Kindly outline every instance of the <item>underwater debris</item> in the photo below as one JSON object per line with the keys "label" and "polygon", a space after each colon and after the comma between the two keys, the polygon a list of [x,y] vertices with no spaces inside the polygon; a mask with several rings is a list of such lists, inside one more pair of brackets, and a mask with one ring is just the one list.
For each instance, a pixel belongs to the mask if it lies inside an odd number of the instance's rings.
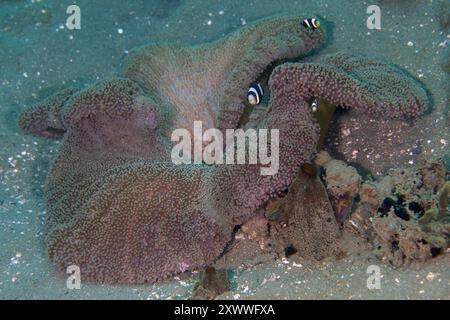
{"label": "underwater debris", "polygon": [[211,266],[200,272],[200,276],[198,282],[194,286],[191,300],[214,300],[217,296],[230,290],[230,284],[227,270],[222,269],[218,270]]}
{"label": "underwater debris", "polygon": [[324,150],[322,150],[317,153],[315,158],[314,159],[314,163],[319,166],[324,167],[326,163],[330,161],[332,159],[328,152]]}
{"label": "underwater debris", "polygon": [[413,201],[408,204],[408,209],[414,213],[416,217],[420,219],[423,215],[425,211],[424,210],[422,206],[417,202]]}
{"label": "underwater debris", "polygon": [[284,250],[286,258],[298,252],[298,251],[292,244],[288,244],[285,248],[285,250]]}
{"label": "underwater debris", "polygon": [[428,162],[421,168],[420,173],[422,177],[422,180],[424,187],[435,192],[440,189],[445,181],[446,172],[442,163],[434,161],[430,161],[432,162]]}
{"label": "underwater debris", "polygon": [[266,240],[269,234],[269,230],[268,221],[263,215],[258,215],[252,218],[244,224],[242,225],[241,229],[243,233],[247,235],[248,238],[258,243],[263,250],[266,246]]}
{"label": "underwater debris", "polygon": [[330,160],[324,164],[325,174],[324,178],[326,183],[326,187],[336,218],[339,223],[343,223],[344,221],[351,212],[355,197],[359,194],[362,180],[356,169],[339,160]]}
{"label": "underwater debris", "polygon": [[396,201],[390,197],[386,197],[383,201],[381,205],[378,209],[378,213],[380,213],[380,217],[386,217],[392,208],[394,212],[399,218],[408,221],[410,218],[409,214],[406,210],[402,202],[401,197],[400,199]]}
{"label": "underwater debris", "polygon": [[353,212],[350,221],[354,223],[346,223],[345,227],[365,237],[372,243],[376,256],[395,267],[406,266],[414,262],[424,262],[429,259],[437,256],[446,251],[450,242],[450,221],[448,215],[448,196],[449,182],[445,183],[445,170],[441,161],[431,160],[415,167],[404,169],[395,169],[378,181],[364,182],[361,189],[361,201]]}
{"label": "underwater debris", "polygon": [[215,262],[213,266],[218,269],[231,269],[241,267],[252,267],[266,262],[273,261],[280,255],[279,249],[275,244],[276,239],[272,237],[270,224],[268,220],[263,216],[261,212],[241,226],[235,229],[234,239],[230,243],[221,257]]}

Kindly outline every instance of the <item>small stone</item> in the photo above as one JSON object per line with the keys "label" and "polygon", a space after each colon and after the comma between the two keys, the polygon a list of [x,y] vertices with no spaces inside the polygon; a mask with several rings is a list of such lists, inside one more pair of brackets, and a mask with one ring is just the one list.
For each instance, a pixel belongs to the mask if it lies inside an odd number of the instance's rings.
{"label": "small stone", "polygon": [[317,154],[315,160],[314,158],[314,163],[319,166],[323,166],[328,162],[332,159],[331,158],[328,152],[324,150],[322,150]]}
{"label": "small stone", "polygon": [[433,281],[436,276],[439,274],[431,272],[430,272],[426,275],[426,279],[429,281]]}

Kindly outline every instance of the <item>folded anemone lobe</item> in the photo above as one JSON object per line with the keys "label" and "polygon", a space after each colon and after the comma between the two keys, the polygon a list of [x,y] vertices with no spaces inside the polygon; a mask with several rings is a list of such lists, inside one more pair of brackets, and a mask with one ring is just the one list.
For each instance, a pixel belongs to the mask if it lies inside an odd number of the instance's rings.
{"label": "folded anemone lobe", "polygon": [[429,108],[430,104],[426,91],[418,81],[402,70],[390,64],[365,57],[344,53],[321,56],[316,62],[308,63],[287,63],[280,66],[283,71],[284,82],[280,82],[280,86],[293,81],[297,84],[296,87],[306,99],[313,97],[320,97],[342,107],[350,107],[362,112],[378,117],[401,118],[412,118],[420,115]]}
{"label": "folded anemone lobe", "polygon": [[215,127],[225,129],[236,128],[243,111],[248,87],[272,62],[305,56],[324,41],[325,35],[322,29],[311,31],[301,25],[299,17],[296,17],[280,17],[264,19],[238,30],[227,37],[211,43],[188,47],[152,44],[133,50],[124,64],[122,73],[127,77],[136,81],[163,100],[168,101],[175,110],[174,127],[192,129],[193,120],[202,121],[204,129]]}
{"label": "folded anemone lobe", "polygon": [[61,139],[65,132],[65,126],[62,122],[60,114],[65,102],[72,97],[72,95],[80,89],[77,87],[69,87],[57,92],[35,106],[29,108],[21,114],[19,121],[19,125],[22,130],[27,133],[37,135],[51,139]]}
{"label": "folded anemone lobe", "polygon": [[142,91],[134,82],[124,79],[110,79],[98,83],[72,97],[68,108],[62,115],[67,130],[61,147],[50,172],[46,186],[45,199],[47,211],[45,239],[51,259],[63,269],[72,264],[79,266],[84,279],[90,281],[116,283],[133,283],[152,282],[191,268],[205,265],[215,259],[222,251],[231,234],[230,225],[212,211],[204,214],[201,202],[204,195],[191,190],[200,190],[204,172],[190,167],[177,167],[170,162],[159,123],[167,120],[164,113],[149,96],[144,96]]}

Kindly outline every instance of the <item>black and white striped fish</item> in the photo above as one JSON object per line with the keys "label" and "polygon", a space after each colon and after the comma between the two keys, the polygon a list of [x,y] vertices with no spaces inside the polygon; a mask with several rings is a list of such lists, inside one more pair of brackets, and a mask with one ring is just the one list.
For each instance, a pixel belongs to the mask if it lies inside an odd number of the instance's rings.
{"label": "black and white striped fish", "polygon": [[302,25],[308,28],[309,29],[314,30],[320,27],[320,21],[314,18],[303,19]]}
{"label": "black and white striped fish", "polygon": [[261,101],[262,97],[264,96],[264,92],[262,87],[259,83],[253,85],[248,89],[248,93],[247,98],[248,102],[252,105],[258,105]]}

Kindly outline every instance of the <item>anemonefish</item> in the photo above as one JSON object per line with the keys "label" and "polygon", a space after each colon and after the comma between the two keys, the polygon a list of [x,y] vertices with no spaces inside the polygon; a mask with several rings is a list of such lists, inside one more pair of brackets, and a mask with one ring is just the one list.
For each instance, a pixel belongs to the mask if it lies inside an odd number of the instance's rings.
{"label": "anemonefish", "polygon": [[314,18],[303,19],[302,25],[308,28],[309,29],[314,30],[320,27],[320,21]]}
{"label": "anemonefish", "polygon": [[252,105],[258,105],[261,101],[262,96],[263,98],[264,92],[262,87],[259,83],[253,85],[248,89],[248,93],[247,98],[248,102]]}
{"label": "anemonefish", "polygon": [[311,110],[312,112],[316,112],[318,109],[318,103],[317,99],[314,99],[311,104]]}

